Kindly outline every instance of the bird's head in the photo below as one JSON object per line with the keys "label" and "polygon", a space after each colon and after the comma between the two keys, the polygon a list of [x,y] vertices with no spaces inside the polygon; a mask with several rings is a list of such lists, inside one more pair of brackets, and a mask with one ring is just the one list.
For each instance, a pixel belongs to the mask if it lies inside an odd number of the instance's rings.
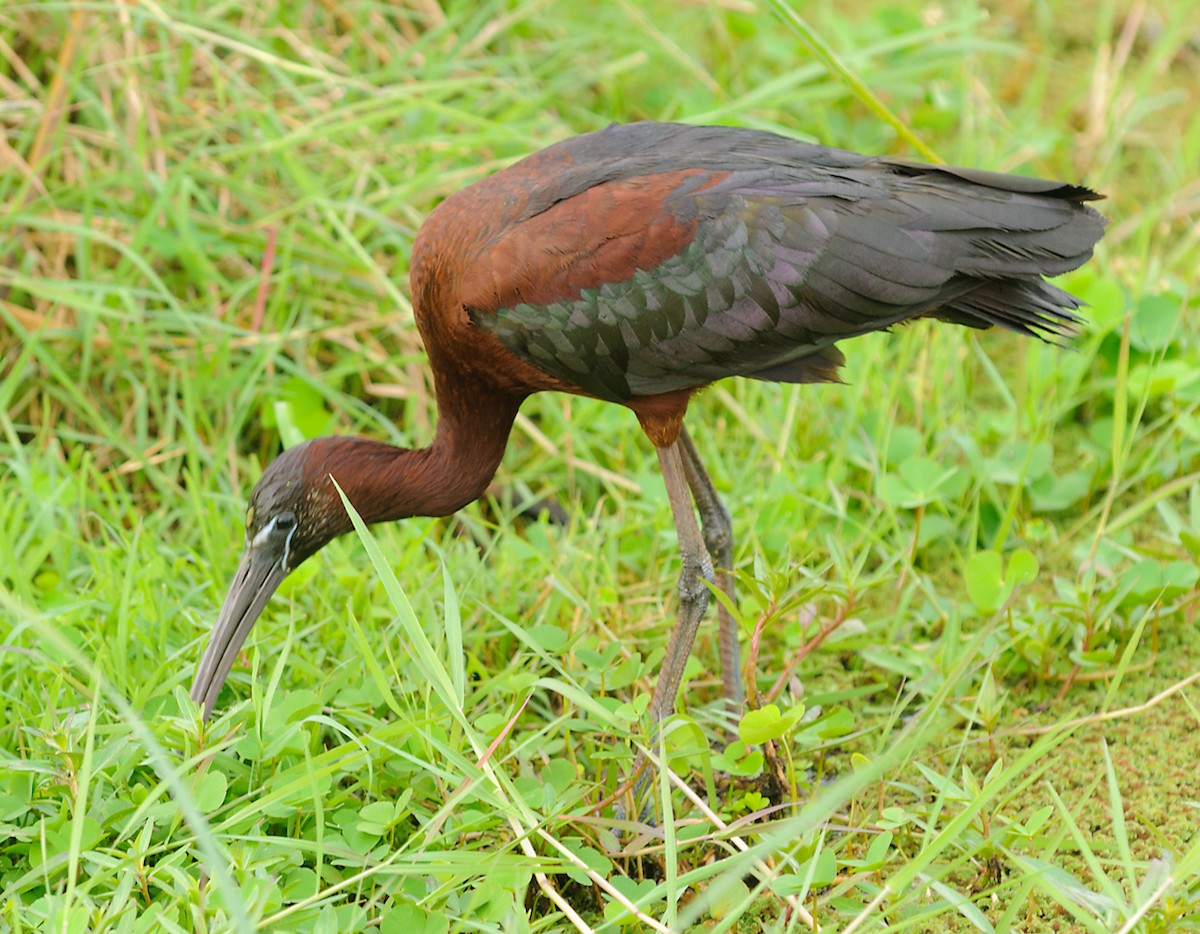
{"label": "bird's head", "polygon": [[471,444],[459,449],[450,441],[417,450],[396,447],[380,441],[353,437],[314,438],[285,452],[269,465],[253,491],[247,513],[245,551],[215,624],[190,692],[207,717],[246,637],[280,583],[296,567],[336,537],[354,528],[338,490],[338,485],[367,524],[415,516],[446,516],[479,497],[494,473],[520,400],[503,396],[498,403],[502,416],[483,422]]}
{"label": "bird's head", "polygon": [[335,537],[353,528],[330,476],[330,456],[343,439],[319,438],[287,450],[269,465],[254,489],[246,516],[245,551],[210,637],[191,689],[191,696],[208,715],[245,639],[273,593],[288,574]]}

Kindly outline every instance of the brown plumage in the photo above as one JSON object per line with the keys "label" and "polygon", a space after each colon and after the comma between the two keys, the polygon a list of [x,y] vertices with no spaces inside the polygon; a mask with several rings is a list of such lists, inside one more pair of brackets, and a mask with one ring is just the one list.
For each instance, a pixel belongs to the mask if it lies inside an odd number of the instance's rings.
{"label": "brown plumage", "polygon": [[[412,451],[361,438],[318,438],[285,452],[267,468],[252,495],[245,553],[193,683],[192,696],[208,713],[250,628],[284,575],[351,525],[330,478],[336,479],[366,522],[451,513],[480,496],[498,467],[518,408],[532,392],[555,390],[609,400],[631,408],[659,455],[683,555],[679,613],[650,709],[658,719],[670,712],[707,598],[702,579],[715,580],[730,596],[731,522],[682,424],[689,400],[699,388],[728,375],[797,383],[832,380],[843,359],[836,342],[924,316],[984,329],[997,324],[1025,334],[1052,338],[1072,333],[1079,301],[1042,279],[1085,263],[1103,232],[1103,218],[1084,203],[1099,196],[1071,184],[862,156],[747,130],[646,123],[608,128],[554,145],[449,198],[430,215],[414,243],[410,276],[415,316],[433,372],[440,421],[431,447]],[[741,699],[736,628],[719,607],[726,694],[735,705]]]}

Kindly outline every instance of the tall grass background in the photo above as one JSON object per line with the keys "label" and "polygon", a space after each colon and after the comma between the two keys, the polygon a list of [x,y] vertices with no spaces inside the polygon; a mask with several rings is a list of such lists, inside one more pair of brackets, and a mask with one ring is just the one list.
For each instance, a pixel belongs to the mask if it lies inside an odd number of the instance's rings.
{"label": "tall grass background", "polygon": [[[1200,350],[1195,319],[1200,248],[1200,18],[1193,5],[1142,2],[840,3],[278,2],[214,4],[123,2],[7,3],[0,12],[0,672],[0,927],[16,931],[875,930],[1192,930],[1200,926],[1196,585],[1200,535]],[[712,627],[698,641],[678,719],[659,745],[642,715],[674,613],[677,547],[653,452],[628,411],[588,400],[546,395],[525,405],[492,496],[447,520],[413,520],[340,539],[290,577],[250,638],[213,722],[201,725],[185,691],[240,549],[247,491],[280,444],[323,433],[362,433],[410,446],[429,442],[437,413],[407,293],[407,256],[418,225],[438,200],[529,152],[572,134],[638,118],[739,124],[872,153],[900,153],[1081,182],[1108,194],[1109,232],[1094,261],[1062,283],[1089,302],[1088,324],[1069,350],[926,323],[848,343],[847,385],[790,387],[727,380],[696,398],[688,422],[734,516],[743,646],[751,657],[752,711],[732,744],[722,722]],[[653,822],[622,818],[612,806],[640,747],[656,760]],[[542,499],[561,505],[565,521],[526,517]]]}

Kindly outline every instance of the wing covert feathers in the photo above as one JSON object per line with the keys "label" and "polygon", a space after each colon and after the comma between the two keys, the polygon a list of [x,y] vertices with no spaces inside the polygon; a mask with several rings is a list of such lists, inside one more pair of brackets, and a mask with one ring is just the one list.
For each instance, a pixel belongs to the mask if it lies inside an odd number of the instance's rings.
{"label": "wing covert feathers", "polygon": [[[862,156],[744,129],[635,123],[577,137],[539,153],[475,187],[481,204],[506,185],[522,193],[504,203],[511,216],[482,244],[461,276],[461,300],[473,325],[493,334],[510,352],[548,374],[601,398],[619,401],[689,389],[732,374],[793,383],[834,380],[842,358],[835,342],[926,315],[979,329],[996,325],[1051,341],[1071,334],[1078,323],[1078,300],[1044,280],[1084,264],[1103,232],[1105,219],[1084,202],[1100,197],[1083,187],[1045,180]],[[460,194],[459,213],[471,208],[469,189]]]}

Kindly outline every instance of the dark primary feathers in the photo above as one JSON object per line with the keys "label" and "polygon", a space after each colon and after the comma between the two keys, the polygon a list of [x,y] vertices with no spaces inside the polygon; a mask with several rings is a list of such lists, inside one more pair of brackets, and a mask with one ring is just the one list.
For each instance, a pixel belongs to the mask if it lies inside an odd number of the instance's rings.
{"label": "dark primary feathers", "polygon": [[[503,225],[476,252],[459,277],[460,298],[472,324],[493,334],[508,351],[561,381],[603,399],[620,401],[695,387],[732,374],[794,383],[834,379],[841,356],[834,342],[926,315],[978,328],[999,325],[1027,334],[1050,337],[1071,333],[1080,302],[1041,278],[1074,269],[1089,258],[1106,222],[1083,202],[1100,197],[1083,187],[1023,177],[878,158],[797,142],[773,134],[727,127],[633,124],[576,137],[536,154],[494,177],[510,190]],[[486,203],[490,179],[458,195]]]}

